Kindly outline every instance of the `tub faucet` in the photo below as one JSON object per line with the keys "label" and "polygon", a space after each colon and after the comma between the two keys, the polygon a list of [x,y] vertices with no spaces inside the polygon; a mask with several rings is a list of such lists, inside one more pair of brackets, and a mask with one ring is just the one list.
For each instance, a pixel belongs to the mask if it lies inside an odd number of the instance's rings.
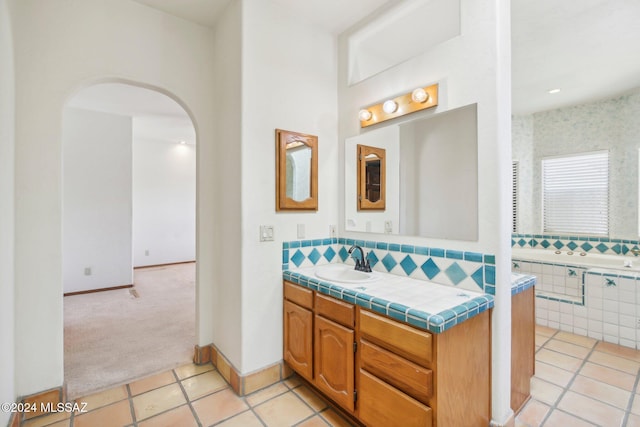
{"label": "tub faucet", "polygon": [[355,259],[355,270],[359,271],[368,272],[372,272],[369,261],[365,256],[363,249],[359,246],[354,244],[348,251],[350,255],[357,248],[360,252],[360,259],[354,257]]}
{"label": "tub faucet", "polygon": [[640,249],[634,248],[635,249],[630,249],[630,251],[633,255],[637,257],[639,254],[640,256]]}

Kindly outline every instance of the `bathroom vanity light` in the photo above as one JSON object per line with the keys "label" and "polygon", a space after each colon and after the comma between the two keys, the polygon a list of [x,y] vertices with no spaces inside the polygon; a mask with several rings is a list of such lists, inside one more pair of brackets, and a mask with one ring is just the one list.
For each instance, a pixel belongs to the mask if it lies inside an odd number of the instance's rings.
{"label": "bathroom vanity light", "polygon": [[182,145],[185,145],[186,143],[186,141],[185,140],[181,140],[178,142]]}
{"label": "bathroom vanity light", "polygon": [[359,112],[359,117],[360,121],[365,121],[365,122],[371,119],[372,118],[372,114],[369,110],[365,109],[361,109]]}
{"label": "bathroom vanity light", "polygon": [[412,93],[411,97],[413,101],[418,103],[422,103],[426,102],[429,98],[429,96],[427,92],[426,92],[424,88],[416,88]]}
{"label": "bathroom vanity light", "polygon": [[438,106],[438,85],[434,84],[429,86],[416,88],[411,92],[386,100],[384,102],[366,107],[360,110],[358,114],[360,125],[362,128],[411,113],[433,107]]}
{"label": "bathroom vanity light", "polygon": [[388,114],[394,113],[398,109],[398,105],[395,101],[391,100],[388,100],[383,103],[383,111]]}

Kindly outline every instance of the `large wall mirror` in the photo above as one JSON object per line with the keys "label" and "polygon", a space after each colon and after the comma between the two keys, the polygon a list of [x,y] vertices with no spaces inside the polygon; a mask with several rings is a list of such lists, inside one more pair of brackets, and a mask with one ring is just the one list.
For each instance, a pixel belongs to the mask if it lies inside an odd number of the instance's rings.
{"label": "large wall mirror", "polygon": [[318,171],[317,136],[276,129],[276,210],[318,210]]}
{"label": "large wall mirror", "polygon": [[[345,140],[345,230],[352,231],[395,234],[468,241],[478,241],[478,158],[477,135],[477,104],[468,106],[395,125],[389,125]],[[358,210],[357,184],[358,168],[356,158],[359,144],[384,150],[386,169],[386,209],[377,211]]]}

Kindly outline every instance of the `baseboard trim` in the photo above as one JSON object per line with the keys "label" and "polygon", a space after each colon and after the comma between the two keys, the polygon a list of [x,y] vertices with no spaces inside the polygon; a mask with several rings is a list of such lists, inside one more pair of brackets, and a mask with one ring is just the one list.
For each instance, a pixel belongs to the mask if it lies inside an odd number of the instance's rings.
{"label": "baseboard trim", "polygon": [[160,267],[177,265],[195,263],[196,261],[197,260],[193,260],[191,261],[183,261],[170,263],[158,264],[151,265],[139,266],[133,267],[134,270],[139,269],[149,268]]}
{"label": "baseboard trim", "polygon": [[[28,412],[15,412],[9,424],[10,427],[19,427],[22,421],[30,420],[42,416],[44,416],[56,411],[57,405],[66,401],[66,388],[63,386],[58,387],[47,390],[26,396],[18,400],[21,405],[33,409]],[[42,411],[42,409],[50,409],[50,411]]]}
{"label": "baseboard trim", "polygon": [[198,365],[203,364],[212,363],[238,396],[244,396],[272,385],[291,376],[294,372],[282,361],[247,374],[241,375],[238,371],[218,349],[213,344],[206,346],[195,346],[193,362]]}
{"label": "baseboard trim", "polygon": [[94,289],[65,293],[62,295],[65,297],[70,296],[87,294],[107,291],[123,289],[131,288],[135,285],[131,284],[130,284],[118,286],[111,287]]}
{"label": "baseboard trim", "polygon": [[511,413],[507,419],[507,420],[502,423],[497,422],[492,420],[490,423],[490,427],[515,427],[515,420],[516,414],[512,412]]}

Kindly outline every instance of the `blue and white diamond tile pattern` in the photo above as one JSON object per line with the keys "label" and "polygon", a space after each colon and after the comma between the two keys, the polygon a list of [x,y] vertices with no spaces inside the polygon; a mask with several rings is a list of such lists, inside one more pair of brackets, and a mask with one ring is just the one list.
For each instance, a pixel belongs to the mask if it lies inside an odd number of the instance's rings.
{"label": "blue and white diamond tile pattern", "polygon": [[338,251],[336,246],[337,238],[327,238],[325,239],[303,240],[287,242],[283,243],[282,269],[285,270],[292,268],[300,268],[336,262],[343,257],[342,253]]}
{"label": "blue and white diamond tile pattern", "polygon": [[539,234],[512,234],[512,247],[546,249],[552,250],[571,251],[616,255],[627,255],[633,249],[640,249],[640,241],[636,240],[620,239],[612,239],[608,237],[578,236],[568,236]]}
{"label": "blue and white diamond tile pattern", "polygon": [[283,270],[303,268],[334,262],[340,262],[353,265],[354,261],[348,253],[348,248],[355,243],[364,249],[373,270],[412,278],[473,291],[495,294],[495,256],[479,253],[381,242],[337,238],[283,242]]}
{"label": "blue and white diamond tile pattern", "polygon": [[436,333],[440,333],[494,306],[493,296],[486,294],[447,287],[406,277],[390,275],[383,280],[353,287],[326,282],[314,276],[314,268],[300,268],[295,271],[287,270],[282,273],[284,279],[316,291],[377,312],[426,330]]}

